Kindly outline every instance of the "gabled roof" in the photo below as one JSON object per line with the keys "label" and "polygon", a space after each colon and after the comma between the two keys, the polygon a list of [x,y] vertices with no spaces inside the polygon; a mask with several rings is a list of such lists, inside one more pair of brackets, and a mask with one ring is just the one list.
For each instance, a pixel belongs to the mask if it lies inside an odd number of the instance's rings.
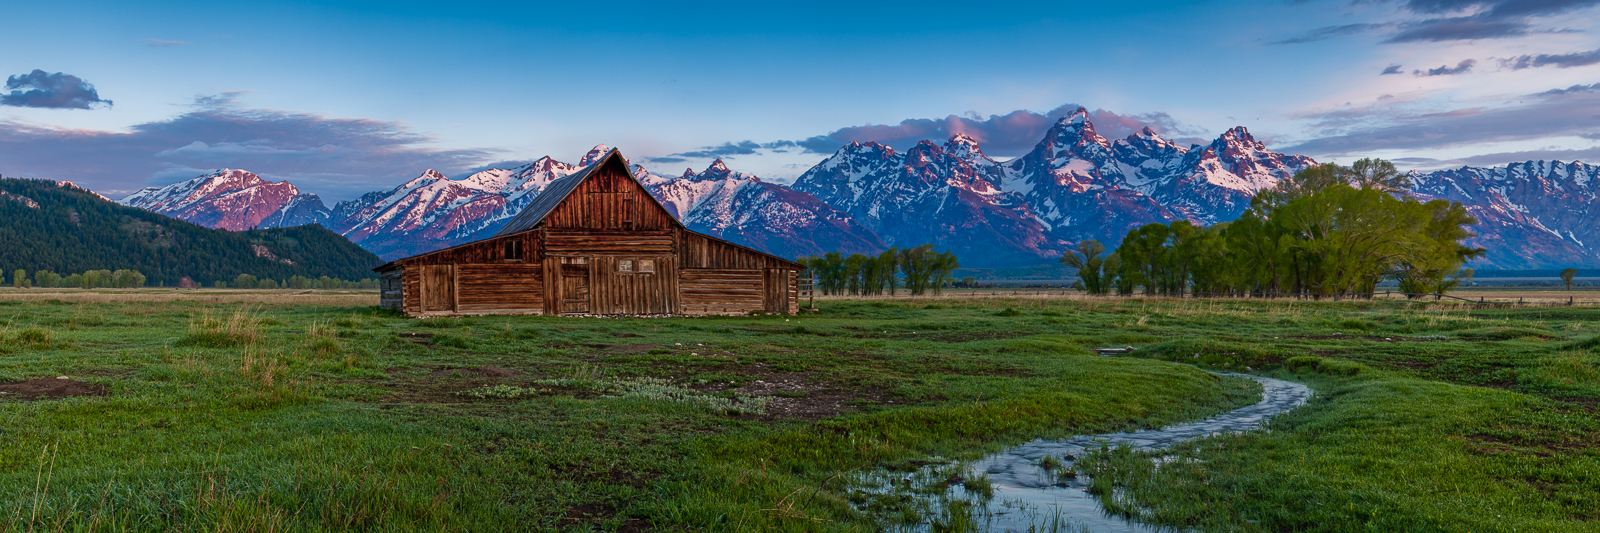
{"label": "gabled roof", "polygon": [[[621,172],[637,183],[637,178],[629,170],[626,162],[618,149],[613,148],[598,160],[580,171],[551,183],[549,187],[539,193],[529,205],[491,237],[443,249],[428,252],[390,262],[372,269],[380,272],[398,267],[402,261],[476,244],[483,241],[534,229],[586,180],[594,172],[607,164],[618,164]],[[673,224],[686,232],[788,263],[800,269],[806,268],[795,261],[722,239],[691,230],[676,217],[669,216]],[[660,209],[671,214],[647,189],[645,196]]]}
{"label": "gabled roof", "polygon": [[[532,229],[561,204],[589,175],[616,158],[621,161],[619,149],[612,148],[608,153],[595,162],[576,173],[554,181],[514,218],[503,226],[494,236],[497,237]],[[626,163],[622,163],[625,174],[632,174],[627,172]]]}

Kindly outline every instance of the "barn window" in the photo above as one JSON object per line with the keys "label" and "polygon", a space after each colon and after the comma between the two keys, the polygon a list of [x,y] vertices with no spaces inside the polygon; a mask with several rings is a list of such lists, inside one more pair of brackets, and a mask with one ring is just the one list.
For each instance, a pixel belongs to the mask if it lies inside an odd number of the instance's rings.
{"label": "barn window", "polygon": [[655,268],[654,261],[649,259],[642,259],[638,261],[638,272],[643,273],[655,273]]}
{"label": "barn window", "polygon": [[587,264],[587,258],[583,257],[563,257],[560,261],[564,264],[569,264],[582,265]]}
{"label": "barn window", "polygon": [[520,241],[513,240],[509,240],[504,242],[504,259],[509,260],[521,260],[523,259]]}
{"label": "barn window", "polygon": [[618,260],[618,271],[625,273],[630,273],[634,271],[634,265],[633,260],[627,259]]}

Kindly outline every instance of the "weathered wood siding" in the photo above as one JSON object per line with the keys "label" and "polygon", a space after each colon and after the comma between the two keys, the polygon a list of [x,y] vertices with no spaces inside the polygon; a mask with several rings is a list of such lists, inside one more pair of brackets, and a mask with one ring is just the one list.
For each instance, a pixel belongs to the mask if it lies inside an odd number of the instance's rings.
{"label": "weathered wood siding", "polygon": [[457,264],[458,300],[457,313],[495,312],[500,313],[533,313],[542,312],[544,307],[542,269],[539,264],[516,263]]}
{"label": "weathered wood siding", "polygon": [[[679,304],[676,259],[669,255],[629,255],[625,256],[595,256],[591,261],[592,285],[590,289],[590,312],[594,314],[613,315],[677,314]],[[653,261],[654,272],[638,272],[639,265],[642,260]],[[619,262],[624,260],[631,261],[634,272],[621,272]]]}
{"label": "weathered wood siding", "polygon": [[759,269],[685,269],[680,271],[680,313],[691,315],[726,314],[742,314],[764,310],[764,271]]}
{"label": "weathered wood siding", "polygon": [[543,250],[546,255],[555,256],[577,256],[639,254],[652,256],[669,255],[673,252],[674,234],[670,231],[638,231],[630,232],[577,229],[544,229]]}
{"label": "weathered wood siding", "polygon": [[746,248],[686,230],[679,230],[678,245],[678,253],[681,269],[704,269],[708,268],[729,269],[795,268],[792,263]]}
{"label": "weathered wood siding", "polygon": [[414,316],[421,312],[421,266],[415,267],[404,268],[403,277],[403,311]]}
{"label": "weathered wood siding", "polygon": [[395,268],[380,273],[380,308],[400,311],[404,311],[404,269]]}
{"label": "weathered wood siding", "polygon": [[626,174],[626,167],[619,164],[602,167],[592,174],[559,205],[546,216],[541,225],[550,229],[579,229],[629,231],[670,230],[675,226],[675,221],[669,213],[650,197],[648,192],[635,180]]}

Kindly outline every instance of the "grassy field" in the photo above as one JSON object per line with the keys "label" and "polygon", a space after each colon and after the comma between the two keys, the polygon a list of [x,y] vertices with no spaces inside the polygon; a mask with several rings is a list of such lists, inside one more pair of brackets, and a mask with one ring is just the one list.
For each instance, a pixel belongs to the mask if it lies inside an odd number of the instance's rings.
{"label": "grassy field", "polygon": [[[970,458],[1033,438],[1116,431],[1196,419],[1256,400],[1252,381],[1210,375],[1205,369],[1262,373],[1310,383],[1319,393],[1310,405],[1271,424],[1274,431],[1199,441],[1174,452],[1159,470],[1148,456],[1109,449],[1088,459],[1114,508],[1158,522],[1210,530],[1600,531],[1600,309],[1469,310],[1412,303],[1003,298],[875,301],[819,300],[820,311],[793,317],[590,319],[525,316],[414,320],[375,310],[373,292],[233,291],[33,291],[0,291],[0,415],[0,531],[574,530],[623,531],[875,531],[903,520],[891,503],[852,501],[845,472],[912,467],[931,457]],[[1136,346],[1132,356],[1100,357],[1090,347]]]}

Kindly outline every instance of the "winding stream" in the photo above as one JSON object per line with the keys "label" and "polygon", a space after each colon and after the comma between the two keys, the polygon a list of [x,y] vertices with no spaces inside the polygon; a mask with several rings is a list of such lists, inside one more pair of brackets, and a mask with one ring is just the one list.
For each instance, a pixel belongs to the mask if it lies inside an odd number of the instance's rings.
{"label": "winding stream", "polygon": [[[1080,436],[1065,440],[1036,440],[982,458],[955,474],[963,478],[977,478],[986,475],[992,489],[992,497],[976,497],[959,484],[940,480],[950,474],[949,463],[930,465],[910,474],[879,471],[859,478],[859,490],[880,495],[906,495],[931,508],[945,506],[957,501],[973,502],[972,518],[988,531],[1038,531],[1155,532],[1164,530],[1107,514],[1094,496],[1087,492],[1089,479],[1080,473],[1076,478],[1063,479],[1057,474],[1073,467],[1070,460],[1052,470],[1039,465],[1047,456],[1055,461],[1082,456],[1086,450],[1098,448],[1102,443],[1145,450],[1160,450],[1180,442],[1222,433],[1243,432],[1260,427],[1267,419],[1305,404],[1312,393],[1307,385],[1259,376],[1247,376],[1263,385],[1261,402],[1200,421],[1170,426],[1155,430]],[[928,523],[906,527],[908,530],[927,531]],[[941,487],[949,484],[949,490],[926,490],[928,486]]]}

